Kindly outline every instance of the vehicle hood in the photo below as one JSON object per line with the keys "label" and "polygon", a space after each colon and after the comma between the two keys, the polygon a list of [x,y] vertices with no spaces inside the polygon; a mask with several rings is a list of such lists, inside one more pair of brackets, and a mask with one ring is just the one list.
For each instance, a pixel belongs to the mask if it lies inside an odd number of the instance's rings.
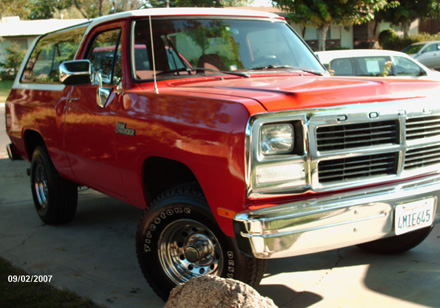
{"label": "vehicle hood", "polygon": [[252,99],[258,101],[268,111],[275,111],[322,107],[358,103],[377,102],[389,100],[406,99],[426,96],[431,94],[440,93],[440,85],[438,81],[415,80],[371,78],[346,78],[311,76],[286,76],[270,77],[266,76],[262,77],[257,77],[234,79],[228,79],[190,83],[183,81],[179,81],[172,84],[169,90],[181,92],[182,91],[189,92],[193,95],[212,95],[232,98],[236,97]]}

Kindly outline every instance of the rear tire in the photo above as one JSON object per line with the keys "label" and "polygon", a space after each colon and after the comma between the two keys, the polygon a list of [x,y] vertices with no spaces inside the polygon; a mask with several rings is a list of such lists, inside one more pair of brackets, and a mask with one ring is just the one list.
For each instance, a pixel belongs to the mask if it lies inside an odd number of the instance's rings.
{"label": "rear tire", "polygon": [[31,169],[30,173],[31,181],[31,188],[35,207],[39,216],[44,223],[52,225],[67,223],[73,219],[76,212],[78,195],[76,184],[59,176],[55,168],[45,147],[39,145],[33,153],[31,163]]}
{"label": "rear tire", "polygon": [[227,236],[220,230],[198,185],[186,184],[171,189],[154,201],[149,209],[145,211],[139,223],[136,238],[136,248],[138,260],[144,276],[152,288],[165,302],[168,298],[170,291],[177,285],[188,281],[191,277],[209,274],[240,280],[252,286],[258,285],[266,269],[267,261],[246,257],[240,253],[233,239]]}
{"label": "rear tire", "polygon": [[402,253],[411,249],[423,242],[425,238],[429,235],[433,228],[433,226],[429,227],[410,232],[402,235],[386,238],[377,240],[363,244],[357,245],[362,249],[371,252],[383,254],[397,254]]}

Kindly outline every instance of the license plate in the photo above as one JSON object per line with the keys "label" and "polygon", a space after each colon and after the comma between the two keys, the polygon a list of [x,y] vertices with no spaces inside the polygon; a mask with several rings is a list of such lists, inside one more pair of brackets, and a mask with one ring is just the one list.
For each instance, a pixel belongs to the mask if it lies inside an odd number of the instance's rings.
{"label": "license plate", "polygon": [[395,209],[395,231],[396,235],[402,234],[426,227],[430,227],[433,223],[434,217],[434,207],[435,201],[434,197],[429,199],[425,199],[403,204],[397,205]]}

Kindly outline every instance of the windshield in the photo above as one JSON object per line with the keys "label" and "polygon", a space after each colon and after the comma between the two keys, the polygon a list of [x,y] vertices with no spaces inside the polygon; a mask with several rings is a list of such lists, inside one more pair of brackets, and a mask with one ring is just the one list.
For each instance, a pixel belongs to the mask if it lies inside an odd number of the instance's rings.
{"label": "windshield", "polygon": [[407,54],[416,54],[426,45],[422,44],[413,44],[415,45],[410,45],[404,48],[402,51],[403,52]]}
{"label": "windshield", "polygon": [[[234,18],[228,19],[220,18],[216,19],[198,18],[166,19],[162,18],[152,20],[153,30],[153,39],[156,76],[161,78],[168,74],[180,77],[186,77],[193,74],[212,74],[221,71],[238,75],[242,72],[257,70],[290,69],[324,72],[323,68],[305,44],[284,21],[246,19]],[[153,60],[149,24],[147,19],[135,21],[133,31],[134,38],[132,46],[132,66],[135,79],[144,80],[153,78]]]}
{"label": "windshield", "polygon": [[329,68],[334,76],[388,76],[391,72],[391,66],[392,64],[390,56],[375,56],[371,57],[359,57],[343,58],[335,59],[330,62]]}

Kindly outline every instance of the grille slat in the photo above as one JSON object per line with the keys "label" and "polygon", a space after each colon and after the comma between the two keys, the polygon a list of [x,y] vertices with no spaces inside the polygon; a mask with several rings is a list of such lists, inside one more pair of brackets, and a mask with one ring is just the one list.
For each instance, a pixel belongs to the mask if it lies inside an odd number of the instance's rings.
{"label": "grille slat", "polygon": [[387,144],[396,144],[398,141],[398,121],[385,121],[383,122],[378,122],[354,124],[340,125],[319,127],[316,131],[317,141],[317,147],[318,151],[344,150],[353,148]]}
{"label": "grille slat", "polygon": [[336,181],[351,180],[359,179],[372,176],[383,176],[397,173],[397,153],[385,153],[387,154],[369,155],[357,157],[353,157],[342,159],[338,159],[322,161],[318,164],[319,176],[319,181],[322,183],[327,183]]}
{"label": "grille slat", "polygon": [[[406,141],[410,141],[404,159],[404,165],[399,167],[399,154],[395,148],[387,153],[383,153],[386,146],[407,143],[400,139],[400,121],[392,120],[353,124],[340,124],[317,127],[315,131],[316,141],[315,148],[324,159],[318,163],[318,181],[324,185],[333,185],[339,181],[354,182],[367,179],[372,176],[381,177],[392,175],[397,175],[397,170],[409,171],[413,172],[417,168],[435,168],[440,165],[440,144],[432,145],[427,145],[428,139],[436,141],[435,137],[440,137],[440,115],[431,115],[412,118],[407,118],[405,126]],[[341,159],[339,155],[349,154],[351,150],[356,150],[358,156]],[[372,153],[376,146],[380,154]],[[361,154],[364,149],[370,152]]]}
{"label": "grille slat", "polygon": [[406,136],[407,140],[411,140],[432,137],[440,135],[440,116],[430,116],[428,117],[423,117],[413,118],[407,119],[406,128]]}
{"label": "grille slat", "polygon": [[[363,146],[365,145],[365,141],[356,139],[354,140],[350,140],[346,139],[344,143],[338,142],[332,143],[328,142],[325,147],[330,147],[335,148],[339,147],[352,148],[356,147]],[[388,143],[389,139],[389,135],[385,137],[381,138],[375,138],[376,145],[377,144],[384,144]],[[355,138],[360,138],[361,136],[357,137]]]}
{"label": "grille slat", "polygon": [[404,168],[407,170],[434,165],[440,163],[440,145],[435,146],[413,149],[407,151],[405,157],[405,164]]}
{"label": "grille slat", "polygon": [[415,132],[419,132],[421,127],[425,130],[428,131],[435,131],[439,132],[440,130],[440,123],[436,124],[428,125],[426,124],[422,126],[408,125],[407,129],[407,133],[409,132],[410,134]]}

